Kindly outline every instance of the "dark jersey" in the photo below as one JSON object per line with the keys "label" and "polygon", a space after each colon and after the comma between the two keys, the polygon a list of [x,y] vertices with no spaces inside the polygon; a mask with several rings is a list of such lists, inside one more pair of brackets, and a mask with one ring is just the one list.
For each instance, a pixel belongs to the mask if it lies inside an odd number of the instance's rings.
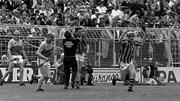
{"label": "dark jersey", "polygon": [[78,44],[78,45],[77,49],[76,54],[82,54],[87,52],[87,48],[88,42],[86,38],[84,37],[82,37],[82,39]]}
{"label": "dark jersey", "polygon": [[133,41],[130,42],[130,41],[126,42],[122,42],[120,48],[120,57],[119,55],[120,62],[126,63],[130,63],[132,61],[134,54],[135,46],[135,42]]}
{"label": "dark jersey", "polygon": [[[156,65],[155,67],[155,64],[150,65],[150,64],[146,65],[145,64],[143,71],[143,75],[145,78],[149,78],[147,77],[151,78],[158,77],[158,69]],[[147,74],[147,70],[149,73],[150,74]]]}
{"label": "dark jersey", "polygon": [[154,65],[156,64],[154,64],[150,65],[150,67],[151,71],[149,77],[151,78],[159,76],[158,75],[158,68]]}
{"label": "dark jersey", "polygon": [[64,57],[66,57],[75,56],[77,49],[78,43],[81,41],[78,39],[64,39],[63,42],[64,53]]}

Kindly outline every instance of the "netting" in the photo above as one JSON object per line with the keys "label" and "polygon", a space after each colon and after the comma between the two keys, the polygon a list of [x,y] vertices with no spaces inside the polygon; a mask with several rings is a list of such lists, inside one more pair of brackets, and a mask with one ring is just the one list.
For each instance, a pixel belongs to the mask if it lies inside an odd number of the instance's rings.
{"label": "netting", "polygon": [[[135,59],[140,66],[141,66],[145,63],[146,63],[148,58],[152,57],[158,62],[159,66],[165,67],[170,66],[179,67],[180,63],[180,56],[179,52],[180,48],[179,40],[180,36],[179,32],[180,32],[178,29],[156,29],[154,28],[150,29],[146,29],[146,32],[142,31],[142,29],[140,28],[83,28],[85,33],[85,36],[88,40],[90,45],[90,49],[88,55],[87,53],[88,59],[95,67],[107,67],[116,66],[118,61],[120,47],[119,43],[119,39],[120,39],[123,33],[126,33],[130,31],[134,33],[136,37],[136,40],[143,40],[144,37],[147,37],[141,47],[136,47]],[[73,33],[73,32],[76,27],[72,27],[42,26],[28,26],[22,25],[24,26],[12,25],[0,25],[0,56],[7,54],[7,45],[8,41],[12,38],[14,30],[19,30],[21,33],[21,40],[22,38],[25,44],[25,50],[27,55],[30,62],[32,62],[36,63],[36,59],[37,57],[35,53],[42,40],[44,40],[44,36],[49,32],[55,33],[56,36],[54,45],[59,47],[63,47],[62,46],[63,33],[67,30],[68,30]],[[54,56],[55,61],[56,61],[62,51],[58,48],[55,48],[59,51],[58,52],[57,56]]]}

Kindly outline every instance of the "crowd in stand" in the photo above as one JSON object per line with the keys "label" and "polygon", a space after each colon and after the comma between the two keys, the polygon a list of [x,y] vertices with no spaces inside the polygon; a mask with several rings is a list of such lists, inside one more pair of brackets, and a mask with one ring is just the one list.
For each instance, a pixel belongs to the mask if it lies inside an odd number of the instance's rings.
{"label": "crowd in stand", "polygon": [[180,4],[179,0],[0,0],[0,23],[13,24],[36,25],[50,25],[67,26],[65,25],[74,26],[97,27],[128,27],[126,26],[135,27],[139,26],[154,27],[171,27],[173,26],[177,28],[179,26]]}

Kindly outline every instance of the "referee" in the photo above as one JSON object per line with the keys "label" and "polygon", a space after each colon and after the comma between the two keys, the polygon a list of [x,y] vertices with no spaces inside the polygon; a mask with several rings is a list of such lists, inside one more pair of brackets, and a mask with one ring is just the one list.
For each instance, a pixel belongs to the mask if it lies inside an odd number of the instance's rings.
{"label": "referee", "polygon": [[79,85],[76,84],[75,80],[77,73],[77,63],[76,58],[75,56],[78,44],[81,41],[78,39],[73,38],[70,32],[68,31],[67,31],[64,33],[65,39],[63,39],[64,56],[64,62],[63,60],[64,66],[65,78],[64,89],[68,89],[70,76],[70,68],[72,68],[72,77],[71,81],[74,85],[75,83],[76,88],[79,89]]}

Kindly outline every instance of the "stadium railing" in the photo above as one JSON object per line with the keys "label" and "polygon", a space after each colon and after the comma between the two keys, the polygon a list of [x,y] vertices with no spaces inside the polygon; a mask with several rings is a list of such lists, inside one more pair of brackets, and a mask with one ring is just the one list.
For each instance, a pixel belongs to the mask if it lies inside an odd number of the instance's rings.
{"label": "stadium railing", "polygon": [[[118,64],[119,49],[120,49],[119,41],[123,33],[132,32],[135,34],[137,42],[138,41],[142,41],[145,37],[145,39],[141,45],[141,47],[136,47],[135,57],[134,58],[139,66],[142,66],[147,63],[148,58],[149,58],[153,57],[157,64],[162,67],[169,67],[167,66],[179,67],[180,65],[180,46],[179,42],[180,34],[179,35],[180,30],[178,29],[162,28],[146,28],[146,29],[145,33],[142,29],[143,28],[135,27],[120,27],[110,28],[112,27],[92,28],[82,27],[85,33],[84,34],[85,36],[88,40],[90,45],[90,49],[88,55],[87,53],[88,59],[95,67],[106,67],[117,66]],[[54,46],[57,47],[53,50],[58,52],[58,54],[54,56],[54,63],[59,57],[59,56],[62,52],[61,47],[62,49],[62,45],[63,33],[67,30],[68,30],[73,33],[74,29],[78,27],[79,26],[43,26],[21,25],[9,25],[4,24],[0,25],[0,56],[7,54],[7,44],[10,38],[12,38],[14,30],[19,30],[21,33],[21,37],[23,40],[25,44],[25,48],[28,58],[30,62],[34,62],[36,65],[36,60],[37,56],[33,54],[37,51],[37,49],[42,40],[44,40],[44,36],[49,32],[54,33],[56,37],[55,36]]]}

